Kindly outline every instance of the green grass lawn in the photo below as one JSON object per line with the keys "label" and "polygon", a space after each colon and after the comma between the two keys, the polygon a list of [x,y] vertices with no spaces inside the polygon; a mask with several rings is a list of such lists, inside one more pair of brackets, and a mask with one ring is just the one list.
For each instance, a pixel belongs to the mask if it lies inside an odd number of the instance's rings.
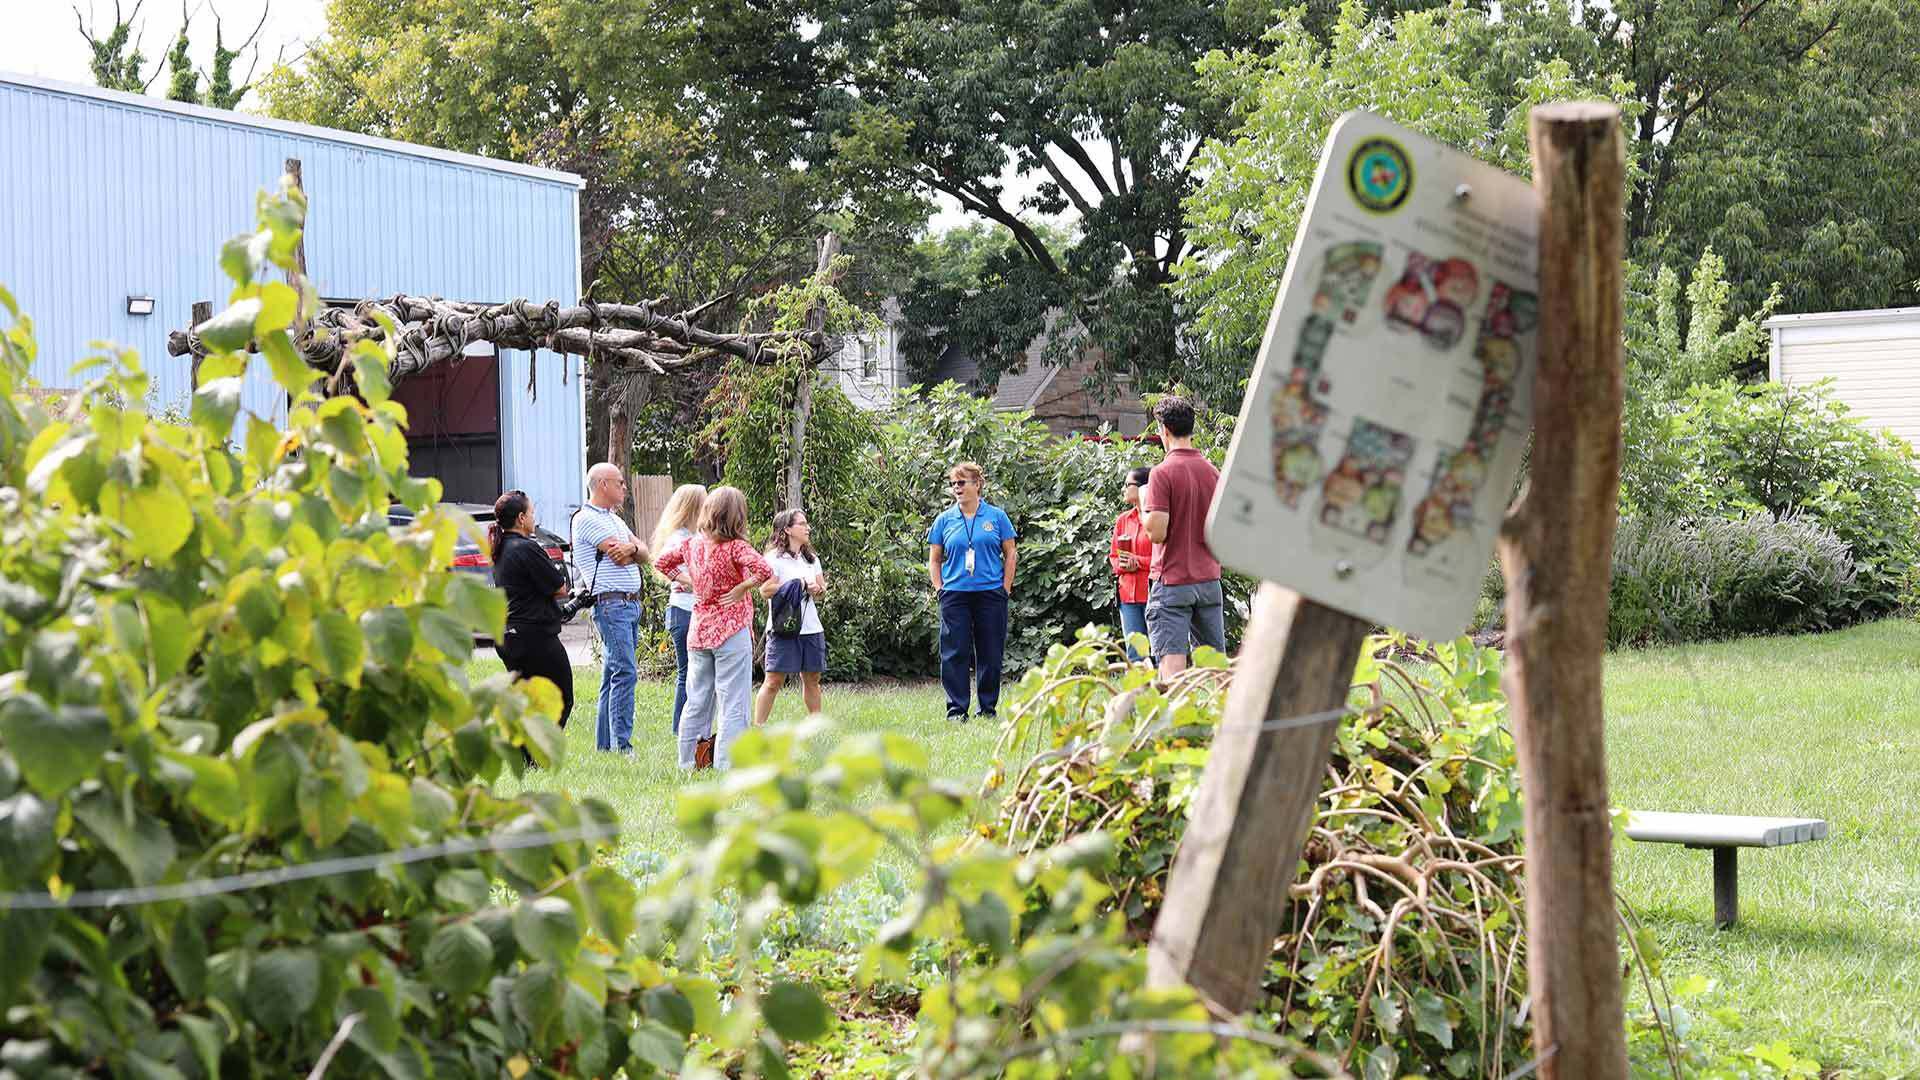
{"label": "green grass lawn", "polygon": [[1711,855],[1671,845],[1623,843],[1615,855],[1620,891],[1648,922],[1667,951],[1669,978],[1700,974],[1716,982],[1714,1002],[1738,1009],[1754,1042],[1788,1036],[1827,1063],[1857,1068],[1865,1075],[1920,1076],[1920,623],[1891,620],[1836,633],[1622,653],[1611,656],[1606,678],[1610,779],[1613,801],[1631,808],[1825,818],[1831,827],[1827,842],[1740,853],[1740,923],[1726,932],[1712,929]]}
{"label": "green grass lawn", "polygon": [[[680,787],[693,781],[676,768],[677,743],[671,732],[672,682],[643,679],[637,689],[632,757],[594,751],[594,722],[600,672],[596,669],[575,669],[576,704],[567,728],[567,755],[558,771],[533,770],[524,778],[527,789],[564,790],[578,796],[603,798],[619,812],[622,824],[622,855],[641,852],[668,857],[683,847],[675,825],[674,800]],[[944,698],[938,685],[847,686],[830,684],[824,688],[824,709],[841,735],[886,730],[913,735],[926,749],[933,774],[974,783],[983,777],[999,729],[982,723],[957,724],[944,720]],[[770,719],[775,723],[803,719],[804,709],[797,685],[783,690]],[[491,658],[474,660],[469,670],[476,675],[499,672],[503,665]],[[508,795],[523,789],[509,778],[499,788]]]}
{"label": "green grass lawn", "polygon": [[[1711,858],[1676,846],[1622,843],[1615,862],[1621,892],[1658,935],[1670,982],[1704,975],[1714,986],[1701,1004],[1738,1010],[1742,1045],[1788,1038],[1802,1051],[1861,1076],[1920,1076],[1920,623],[1892,620],[1831,634],[1619,653],[1610,657],[1606,682],[1611,790],[1616,804],[1645,809],[1822,817],[1832,825],[1828,842],[1741,853],[1741,922],[1728,932],[1712,929]],[[530,773],[527,784],[606,798],[623,816],[625,853],[667,855],[679,849],[672,802],[684,780],[675,769],[669,728],[670,683],[642,682],[637,709],[634,758],[594,753],[591,722],[599,672],[579,671],[568,758],[559,771]],[[972,783],[985,771],[996,732],[981,725],[948,725],[937,684],[880,688],[827,687],[826,710],[841,731],[896,730],[924,741],[937,773]],[[796,690],[783,694],[774,719],[798,718],[802,711]],[[497,661],[480,660],[473,671],[499,671]]]}

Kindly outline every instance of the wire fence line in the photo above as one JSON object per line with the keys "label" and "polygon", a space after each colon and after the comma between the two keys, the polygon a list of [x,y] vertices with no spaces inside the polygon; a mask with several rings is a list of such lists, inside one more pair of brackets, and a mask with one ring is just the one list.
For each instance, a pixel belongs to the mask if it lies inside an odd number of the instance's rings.
{"label": "wire fence line", "polygon": [[325,859],[226,876],[159,885],[115,889],[78,891],[64,898],[45,892],[0,893],[0,910],[63,910],[128,907],[154,903],[184,901],[263,888],[297,881],[377,870],[386,866],[407,864],[472,854],[554,846],[566,843],[613,838],[620,833],[619,825],[607,824],[531,833],[496,834],[478,839],[456,840],[371,854]]}

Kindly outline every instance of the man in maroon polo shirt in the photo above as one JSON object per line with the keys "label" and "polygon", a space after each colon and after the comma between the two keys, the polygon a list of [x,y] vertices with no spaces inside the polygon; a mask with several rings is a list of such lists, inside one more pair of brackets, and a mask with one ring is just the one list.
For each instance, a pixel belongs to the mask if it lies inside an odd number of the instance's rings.
{"label": "man in maroon polo shirt", "polygon": [[1186,669],[1193,646],[1204,645],[1226,651],[1221,568],[1208,547],[1204,535],[1206,519],[1220,473],[1193,445],[1194,405],[1184,397],[1169,394],[1156,404],[1154,414],[1167,452],[1163,462],[1152,470],[1148,487],[1146,528],[1156,546],[1155,561],[1160,575],[1151,582],[1146,612],[1149,638],[1163,678]]}

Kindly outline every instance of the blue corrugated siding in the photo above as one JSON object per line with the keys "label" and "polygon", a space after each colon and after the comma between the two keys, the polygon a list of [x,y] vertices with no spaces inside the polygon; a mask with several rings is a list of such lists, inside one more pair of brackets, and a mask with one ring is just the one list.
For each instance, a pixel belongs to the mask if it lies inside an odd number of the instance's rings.
{"label": "blue corrugated siding", "polygon": [[[300,158],[311,207],[306,238],[309,269],[322,296],[359,298],[407,292],[478,301],[572,299],[578,295],[576,190],[570,184],[370,147],[0,81],[0,142],[9,166],[0,172],[0,280],[34,321],[41,352],[33,373],[46,386],[72,385],[68,371],[97,338],[138,350],[152,376],[156,405],[183,403],[190,392],[190,364],[165,354],[166,332],[184,326],[196,299],[223,305],[230,286],[216,264],[221,243],[253,228],[256,194],[276,186],[286,157]],[[577,360],[540,353],[536,399],[528,397],[529,353],[501,353],[502,478],[532,494],[546,527],[564,531],[568,513],[580,500],[584,462]],[[264,418],[284,420],[284,398],[260,364],[248,373],[242,404]],[[141,293],[156,298],[154,316],[129,316],[124,299]]]}

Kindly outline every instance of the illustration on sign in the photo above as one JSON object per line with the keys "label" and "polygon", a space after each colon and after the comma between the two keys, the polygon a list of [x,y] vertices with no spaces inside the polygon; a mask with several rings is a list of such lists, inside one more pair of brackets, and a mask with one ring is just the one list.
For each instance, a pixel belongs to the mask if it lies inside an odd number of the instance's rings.
{"label": "illustration on sign", "polygon": [[1317,602],[1427,636],[1452,637],[1469,620],[1525,443],[1537,321],[1537,199],[1527,183],[1369,113],[1343,116],[1332,132],[1255,369],[1209,525],[1209,545],[1224,564],[1294,589]]}

